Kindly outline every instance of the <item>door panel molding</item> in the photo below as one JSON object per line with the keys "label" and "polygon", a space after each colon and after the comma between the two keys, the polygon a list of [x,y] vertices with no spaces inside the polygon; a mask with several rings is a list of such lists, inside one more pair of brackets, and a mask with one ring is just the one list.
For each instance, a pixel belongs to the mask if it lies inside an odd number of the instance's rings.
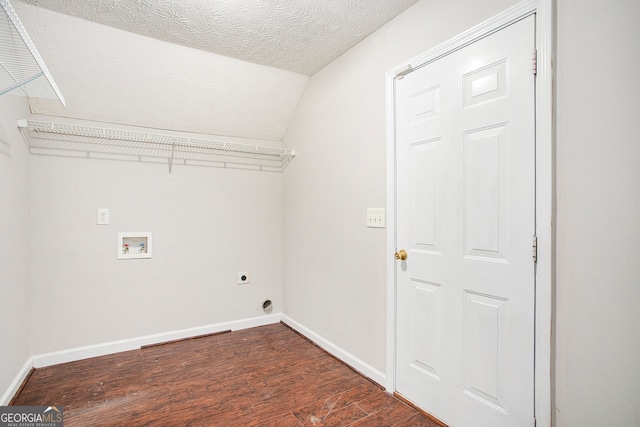
{"label": "door panel molding", "polygon": [[[553,0],[526,0],[514,6],[444,43],[389,70],[386,75],[387,109],[387,245],[388,260],[387,265],[387,344],[386,387],[389,392],[395,392],[396,340],[396,294],[395,271],[397,265],[392,255],[396,250],[396,222],[395,97],[395,80],[406,74],[408,69],[417,69],[535,13],[536,23],[537,74],[536,81],[536,183],[536,234],[538,241],[537,263],[535,270],[536,285],[535,294],[536,303],[535,340],[535,413],[537,426],[551,426],[551,394],[552,365],[551,356],[551,333],[554,232],[552,226],[554,218],[553,211],[553,176],[552,65],[554,32],[553,27]],[[481,97],[483,88],[491,85],[490,78],[477,84],[476,88]],[[426,111],[430,105],[420,108],[427,114],[434,114]]]}

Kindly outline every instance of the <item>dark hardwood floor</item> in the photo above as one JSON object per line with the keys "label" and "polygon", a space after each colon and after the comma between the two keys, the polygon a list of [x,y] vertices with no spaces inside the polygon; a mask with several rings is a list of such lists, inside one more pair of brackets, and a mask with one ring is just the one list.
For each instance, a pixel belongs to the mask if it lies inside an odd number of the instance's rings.
{"label": "dark hardwood floor", "polygon": [[438,427],[435,423],[387,393],[283,324],[265,326],[183,341],[48,367],[34,370],[12,405],[63,405],[65,426],[248,426],[352,426]]}

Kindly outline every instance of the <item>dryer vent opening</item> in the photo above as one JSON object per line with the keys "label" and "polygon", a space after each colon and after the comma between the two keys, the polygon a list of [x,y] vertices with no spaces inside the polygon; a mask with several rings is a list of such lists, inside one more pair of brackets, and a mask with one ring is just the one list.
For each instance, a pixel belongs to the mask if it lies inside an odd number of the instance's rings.
{"label": "dryer vent opening", "polygon": [[271,300],[265,300],[262,305],[263,311],[268,314],[272,312],[273,307],[272,302]]}

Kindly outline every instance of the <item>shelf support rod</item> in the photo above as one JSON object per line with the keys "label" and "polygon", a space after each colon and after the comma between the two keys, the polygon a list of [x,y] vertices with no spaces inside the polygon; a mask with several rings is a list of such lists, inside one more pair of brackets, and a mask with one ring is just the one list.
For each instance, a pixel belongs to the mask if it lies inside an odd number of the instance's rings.
{"label": "shelf support rod", "polygon": [[0,0],[0,8],[2,8],[6,14],[9,21],[13,26],[22,40],[26,48],[27,48],[36,64],[48,82],[51,89],[63,106],[66,106],[65,100],[63,96],[49,71],[22,23],[8,0]]}
{"label": "shelf support rod", "polygon": [[10,92],[15,89],[27,84],[36,79],[44,75],[44,73],[40,72],[31,77],[28,78],[20,82],[18,82],[4,89],[0,90],[0,95],[4,95],[6,93]]}
{"label": "shelf support rod", "polygon": [[174,140],[172,144],[171,155],[169,159],[169,177],[171,177],[172,172],[172,168],[174,156],[175,148],[176,141]]}

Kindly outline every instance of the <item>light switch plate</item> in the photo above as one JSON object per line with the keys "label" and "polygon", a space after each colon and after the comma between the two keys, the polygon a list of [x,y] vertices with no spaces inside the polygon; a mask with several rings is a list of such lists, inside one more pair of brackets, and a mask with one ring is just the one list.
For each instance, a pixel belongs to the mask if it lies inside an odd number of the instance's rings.
{"label": "light switch plate", "polygon": [[99,208],[97,211],[97,224],[100,225],[108,225],[109,223],[109,209]]}
{"label": "light switch plate", "polygon": [[386,228],[385,212],[385,208],[367,208],[367,227],[374,228]]}

